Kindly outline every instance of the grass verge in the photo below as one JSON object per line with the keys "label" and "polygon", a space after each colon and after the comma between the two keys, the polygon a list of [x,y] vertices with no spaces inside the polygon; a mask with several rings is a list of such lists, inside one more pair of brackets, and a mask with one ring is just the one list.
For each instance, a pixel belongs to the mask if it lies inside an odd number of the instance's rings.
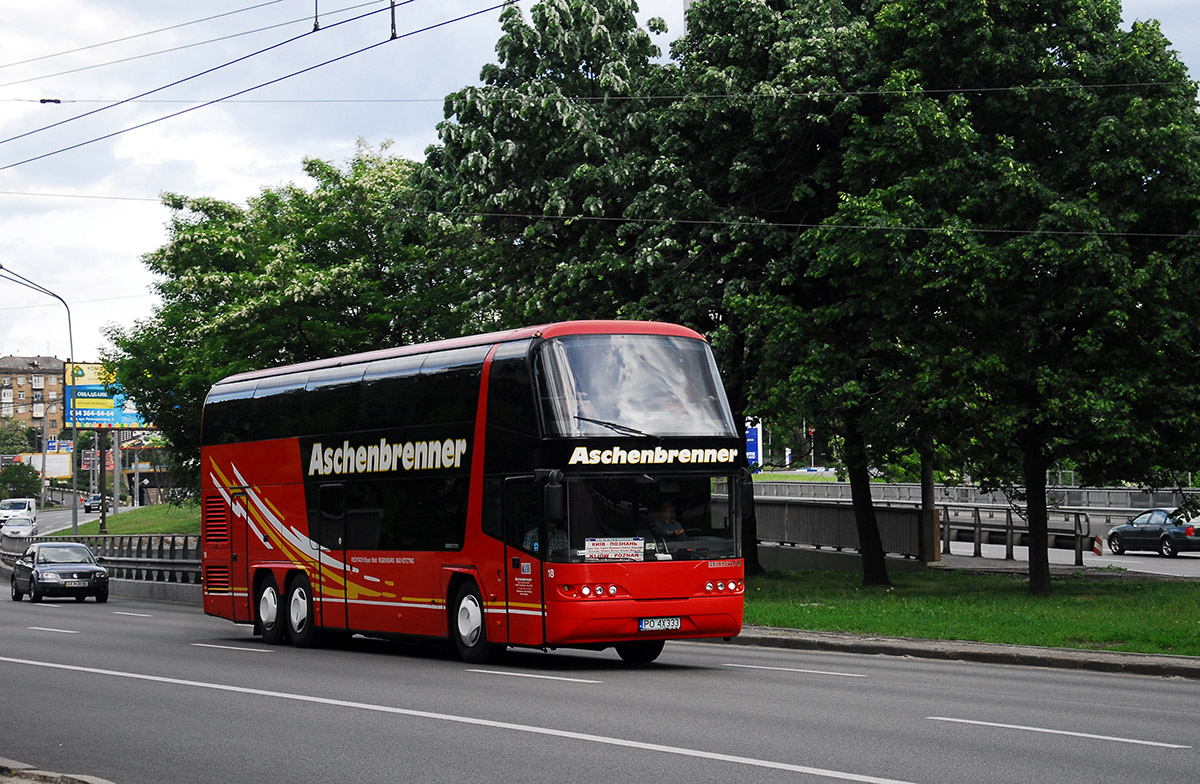
{"label": "grass verge", "polygon": [[776,572],[747,580],[745,624],[938,640],[964,640],[1008,644],[1200,656],[1200,617],[1194,611],[1200,599],[1200,583],[1182,580],[1138,579],[1127,574],[1102,575],[1081,574],[1054,578],[1051,597],[1031,597],[1026,576],[942,570],[891,575],[893,588],[863,588],[860,574],[839,572]]}
{"label": "grass verge", "polygon": [[[199,534],[201,529],[199,505],[178,506],[169,504],[159,504],[134,509],[107,516],[107,533],[114,535],[139,535],[171,533],[176,534]],[[79,526],[78,530],[81,535],[95,535],[99,533],[99,519]]]}

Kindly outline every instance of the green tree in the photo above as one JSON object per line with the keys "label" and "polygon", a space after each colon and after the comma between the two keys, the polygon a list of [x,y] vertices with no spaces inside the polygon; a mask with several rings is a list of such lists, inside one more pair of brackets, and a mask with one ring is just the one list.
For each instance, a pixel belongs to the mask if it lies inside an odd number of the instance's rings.
{"label": "green tree", "polygon": [[264,190],[244,208],[214,199],[167,196],[165,201],[174,211],[168,244],[144,257],[149,268],[161,277],[156,287],[163,301],[152,316],[128,329],[112,327],[107,334],[115,348],[103,357],[116,382],[136,403],[141,413],[162,430],[170,442],[173,466],[187,487],[197,487],[201,407],[211,384],[229,373],[462,334],[476,326],[469,310],[463,307],[463,274],[450,255],[439,253],[433,236],[412,230],[413,163],[361,147],[345,169],[314,159],[304,161],[304,171],[315,183],[311,189],[290,185]]}
{"label": "green tree", "polygon": [[[707,167],[691,165],[690,154],[707,163],[708,144],[734,156],[740,143],[722,118],[707,136],[696,133],[710,120],[692,100],[676,106],[672,97],[687,89],[681,72],[654,64],[658,51],[637,24],[632,0],[547,0],[532,7],[528,24],[515,6],[502,15],[504,34],[496,48],[501,61],[482,70],[483,86],[466,88],[446,99],[447,121],[438,126],[442,143],[427,156],[436,206],[478,227],[477,271],[488,284],[484,301],[505,325],[566,318],[597,317],[653,318],[679,322],[703,332],[712,340],[735,413],[746,413],[748,384],[761,343],[736,309],[748,287],[763,279],[763,222],[744,228],[728,223],[768,190],[743,168],[724,184],[740,188],[732,197],[713,198],[710,173],[723,170],[721,161]],[[757,571],[755,528],[751,520],[744,530],[748,572]],[[665,30],[660,20],[650,20],[651,30]]]}
{"label": "green tree", "polygon": [[570,318],[625,316],[636,272],[629,238],[637,228],[624,221],[631,203],[646,186],[651,122],[638,95],[659,51],[634,17],[638,6],[630,0],[546,0],[531,7],[528,23],[515,5],[501,12],[502,35],[495,48],[500,62],[483,67],[480,86],[467,87],[445,98],[446,120],[437,126],[441,143],[428,150],[425,185],[438,226],[450,219],[474,232],[473,272],[480,306],[504,327]]}
{"label": "green tree", "polygon": [[1196,465],[1196,446],[1188,440],[1200,409],[1197,383],[1179,370],[1195,365],[1200,340],[1190,314],[1200,305],[1196,251],[1200,138],[1195,85],[1152,23],[1121,30],[1118,3],[1068,0],[1036,4],[981,4],[960,0],[900,0],[871,6],[869,52],[860,89],[874,88],[846,139],[838,209],[808,234],[817,260],[807,276],[831,292],[790,335],[801,386],[826,378],[823,393],[857,418],[874,448],[908,444],[914,448],[931,435],[951,443],[977,475],[993,486],[1023,487],[1030,531],[1030,592],[1050,592],[1045,472],[1057,459],[1072,459],[1088,477],[1161,483],[1176,471]]}
{"label": "green tree", "polygon": [[6,498],[36,498],[40,496],[41,480],[39,472],[32,466],[22,463],[13,463],[0,470],[0,492]]}
{"label": "green tree", "polygon": [[[644,302],[669,285],[681,294],[666,307],[713,336],[736,410],[767,415],[778,422],[815,421],[823,434],[838,434],[842,443],[853,445],[843,418],[784,387],[795,360],[785,332],[792,318],[802,319],[821,292],[804,276],[812,254],[803,246],[803,229],[835,211],[837,194],[831,186],[840,173],[840,145],[862,101],[853,92],[865,52],[866,23],[839,3],[797,3],[703,0],[690,7],[687,34],[672,47],[678,66],[663,71],[660,93],[679,97],[662,110],[656,138],[655,182],[639,202],[644,215],[659,218],[647,224],[641,242],[642,267],[648,271]],[[866,584],[888,584],[886,565],[866,486],[866,457],[862,458],[862,483],[855,481],[858,527]],[[752,553],[756,534],[752,525],[747,531],[746,550]]]}
{"label": "green tree", "polygon": [[35,435],[30,433],[33,429],[14,419],[8,419],[0,423],[0,454],[13,455],[31,451],[36,444],[36,438],[40,431],[34,431]]}

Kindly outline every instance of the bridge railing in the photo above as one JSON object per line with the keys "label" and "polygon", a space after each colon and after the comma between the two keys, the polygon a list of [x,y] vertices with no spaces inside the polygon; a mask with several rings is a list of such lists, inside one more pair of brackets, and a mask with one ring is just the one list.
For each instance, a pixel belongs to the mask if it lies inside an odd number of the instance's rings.
{"label": "bridge railing", "polygon": [[97,558],[103,558],[112,578],[138,581],[189,584],[201,584],[200,535],[159,535],[85,535],[73,537],[52,536],[22,537],[0,536],[0,559],[10,566],[31,543],[42,541],[76,541],[87,545]]}

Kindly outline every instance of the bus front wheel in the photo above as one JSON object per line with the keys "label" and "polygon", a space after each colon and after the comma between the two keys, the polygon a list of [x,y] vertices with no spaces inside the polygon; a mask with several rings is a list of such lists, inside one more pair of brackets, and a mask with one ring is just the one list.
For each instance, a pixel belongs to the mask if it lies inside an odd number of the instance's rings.
{"label": "bus front wheel", "polygon": [[451,620],[451,631],[459,657],[468,663],[482,663],[490,660],[497,654],[497,646],[487,641],[484,607],[480,593],[474,582],[464,581],[458,588],[454,604],[454,614]]}
{"label": "bus front wheel", "polygon": [[306,575],[298,574],[290,581],[284,613],[286,619],[287,633],[293,645],[299,648],[311,647],[315,639],[312,592],[311,583]]}
{"label": "bus front wheel", "polygon": [[622,660],[630,663],[643,664],[653,662],[661,653],[664,647],[664,640],[649,640],[618,643],[615,646],[616,651]]}

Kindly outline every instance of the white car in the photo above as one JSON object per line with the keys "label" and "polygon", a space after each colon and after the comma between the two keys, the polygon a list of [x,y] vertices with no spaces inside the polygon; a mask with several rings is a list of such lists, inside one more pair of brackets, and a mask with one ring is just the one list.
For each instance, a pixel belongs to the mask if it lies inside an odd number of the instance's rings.
{"label": "white car", "polygon": [[37,513],[37,503],[35,498],[8,498],[0,501],[0,523],[13,518],[25,518],[36,521]]}
{"label": "white car", "polygon": [[31,498],[11,498],[0,500],[0,533],[11,536],[35,536],[38,530],[36,522],[37,510],[36,500]]}

